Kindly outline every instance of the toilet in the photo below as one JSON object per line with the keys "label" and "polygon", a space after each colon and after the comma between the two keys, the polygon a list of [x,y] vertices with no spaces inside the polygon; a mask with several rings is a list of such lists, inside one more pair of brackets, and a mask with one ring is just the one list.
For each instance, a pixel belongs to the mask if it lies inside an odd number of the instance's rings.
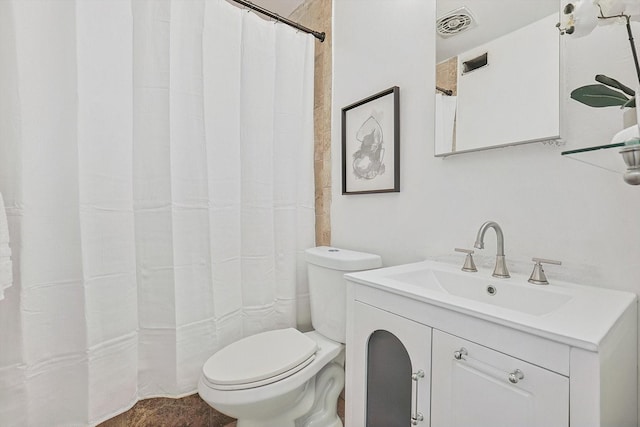
{"label": "toilet", "polygon": [[323,246],[309,249],[305,253],[308,269],[311,315],[314,331],[303,333],[293,328],[268,331],[244,338],[225,347],[214,354],[204,364],[198,386],[198,392],[202,399],[215,409],[237,419],[237,427],[342,427],[342,423],[337,414],[337,399],[344,386],[344,347],[346,331],[346,283],[343,277],[344,273],[372,269],[381,267],[381,258],[377,255]]}

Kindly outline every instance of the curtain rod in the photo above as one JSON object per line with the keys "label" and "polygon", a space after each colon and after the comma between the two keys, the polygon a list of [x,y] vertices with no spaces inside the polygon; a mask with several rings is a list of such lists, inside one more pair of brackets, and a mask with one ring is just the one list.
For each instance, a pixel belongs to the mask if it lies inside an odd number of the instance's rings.
{"label": "curtain rod", "polygon": [[452,96],[453,95],[453,91],[451,90],[442,88],[438,86],[436,86],[436,90],[443,93],[444,94],[448,96]]}
{"label": "curtain rod", "polygon": [[248,8],[256,11],[278,21],[295,28],[306,33],[312,34],[315,37],[321,42],[324,42],[325,38],[325,32],[319,32],[312,30],[297,23],[268,10],[249,1],[243,0],[229,0],[238,3]]}

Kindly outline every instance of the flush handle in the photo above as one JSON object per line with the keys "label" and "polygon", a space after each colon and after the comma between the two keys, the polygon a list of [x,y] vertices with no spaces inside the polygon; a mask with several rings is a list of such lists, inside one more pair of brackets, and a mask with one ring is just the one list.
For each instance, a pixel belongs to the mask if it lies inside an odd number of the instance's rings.
{"label": "flush handle", "polygon": [[413,425],[417,425],[425,419],[422,413],[418,411],[418,403],[419,405],[418,396],[418,382],[426,376],[423,370],[419,370],[412,374],[411,378],[413,382],[414,386],[414,401],[412,406],[411,423]]}

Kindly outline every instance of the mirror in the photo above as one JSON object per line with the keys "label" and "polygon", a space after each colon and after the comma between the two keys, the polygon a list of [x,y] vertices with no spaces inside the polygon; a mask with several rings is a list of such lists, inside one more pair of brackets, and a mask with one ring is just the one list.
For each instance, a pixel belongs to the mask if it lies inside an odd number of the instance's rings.
{"label": "mirror", "polygon": [[436,49],[436,85],[435,156],[442,157],[453,154],[526,143],[559,139],[560,132],[560,39],[556,25],[560,6],[558,0],[437,0]]}

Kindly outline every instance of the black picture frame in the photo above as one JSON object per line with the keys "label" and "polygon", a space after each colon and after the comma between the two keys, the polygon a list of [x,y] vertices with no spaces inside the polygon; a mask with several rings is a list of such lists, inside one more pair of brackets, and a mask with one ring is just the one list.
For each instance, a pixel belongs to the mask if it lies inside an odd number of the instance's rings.
{"label": "black picture frame", "polygon": [[395,86],[342,108],[342,195],[400,192],[400,134],[399,87]]}

